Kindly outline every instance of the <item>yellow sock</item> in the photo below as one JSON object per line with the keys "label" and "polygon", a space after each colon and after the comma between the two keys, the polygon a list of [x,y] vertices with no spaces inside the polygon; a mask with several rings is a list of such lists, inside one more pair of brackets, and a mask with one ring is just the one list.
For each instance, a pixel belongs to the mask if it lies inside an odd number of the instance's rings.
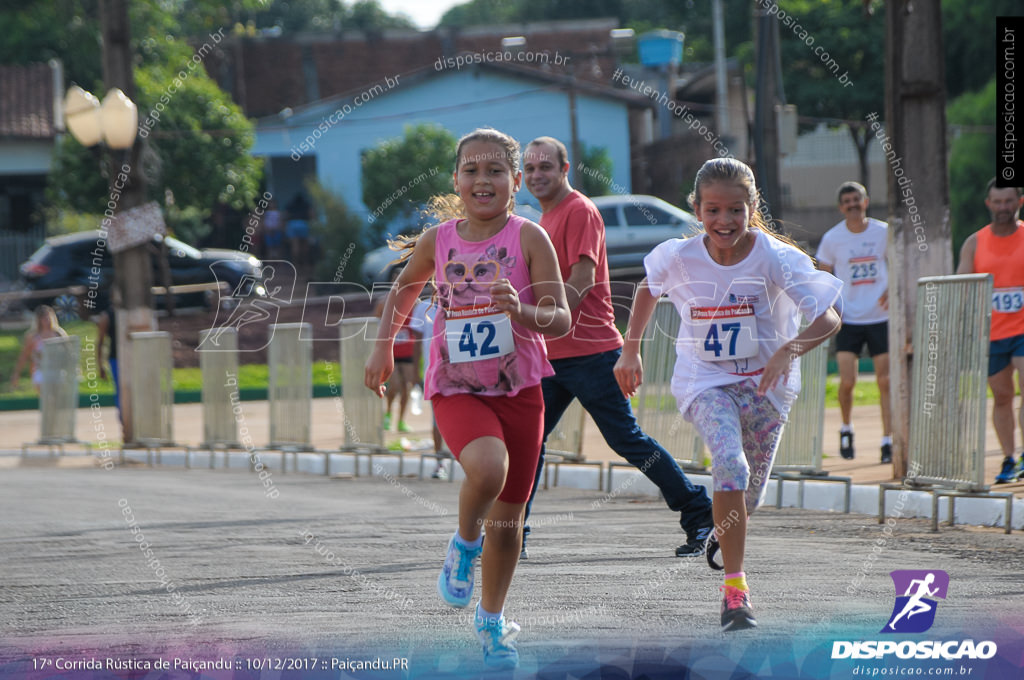
{"label": "yellow sock", "polygon": [[726,574],[725,577],[725,585],[733,587],[749,593],[749,587],[748,587],[744,572],[736,572],[738,573]]}

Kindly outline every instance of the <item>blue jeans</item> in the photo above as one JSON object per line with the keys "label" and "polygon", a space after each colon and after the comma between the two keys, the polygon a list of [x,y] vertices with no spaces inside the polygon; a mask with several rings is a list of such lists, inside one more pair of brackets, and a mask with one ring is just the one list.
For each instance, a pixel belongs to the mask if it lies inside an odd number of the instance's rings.
{"label": "blue jeans", "polygon": [[[628,399],[623,395],[612,370],[621,353],[620,348],[592,355],[551,360],[555,375],[544,378],[542,384],[545,407],[544,437],[545,441],[574,398],[579,399],[582,406],[591,416],[610,448],[638,469],[660,489],[669,508],[680,513],[680,526],[690,535],[712,523],[711,502],[704,488],[692,484],[670,454],[658,443],[640,429]],[[542,445],[532,493],[526,507],[525,521],[529,516],[544,464],[545,449]],[[527,525],[524,529],[524,541],[530,530]]]}

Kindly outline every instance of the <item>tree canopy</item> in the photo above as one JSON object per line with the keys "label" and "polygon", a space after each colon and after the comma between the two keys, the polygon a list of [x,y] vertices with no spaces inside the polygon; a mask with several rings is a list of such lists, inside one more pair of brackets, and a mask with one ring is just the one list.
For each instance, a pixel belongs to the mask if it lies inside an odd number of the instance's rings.
{"label": "tree canopy", "polygon": [[[362,159],[363,202],[371,212],[368,220],[377,240],[382,240],[385,231],[401,218],[407,221],[433,196],[452,192],[452,173],[455,162],[454,156],[457,141],[451,133],[437,125],[419,124],[406,126],[402,137],[387,140],[364,152]],[[415,225],[398,223],[399,232]]]}
{"label": "tree canopy", "polygon": [[[224,30],[208,35],[198,49],[168,31],[177,25],[174,17],[155,4],[137,3],[131,8],[132,35],[136,60],[135,71],[136,99],[143,147],[142,162],[151,198],[162,204],[173,229],[177,216],[188,213],[201,219],[209,216],[218,203],[240,210],[251,207],[258,192],[262,174],[262,163],[249,154],[254,140],[253,126],[237,106],[207,75],[199,55],[205,56],[223,38]],[[107,181],[97,170],[95,152],[82,147],[68,134],[55,147],[54,167],[48,179],[47,202],[54,213],[68,210],[93,214],[102,212],[107,200]],[[104,91],[100,74],[81,71],[82,84],[102,98]],[[101,49],[98,39],[89,43],[98,63]]]}
{"label": "tree canopy", "polygon": [[993,76],[979,92],[966,92],[948,104],[947,111],[947,121],[954,129],[950,151],[949,173],[950,179],[950,216],[953,240],[954,257],[958,258],[961,245],[967,237],[990,221],[990,216],[984,204],[984,190],[987,183],[996,173],[996,135],[991,127],[996,109],[996,80]]}

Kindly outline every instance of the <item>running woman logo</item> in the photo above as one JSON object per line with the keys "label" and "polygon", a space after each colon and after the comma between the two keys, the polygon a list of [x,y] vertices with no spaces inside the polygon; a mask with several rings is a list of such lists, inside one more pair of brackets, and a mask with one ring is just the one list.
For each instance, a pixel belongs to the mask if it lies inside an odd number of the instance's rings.
{"label": "running woman logo", "polygon": [[934,622],[937,605],[935,598],[946,599],[950,577],[947,572],[940,570],[897,570],[890,573],[894,583],[896,596],[892,614],[880,633],[921,633],[930,629]]}

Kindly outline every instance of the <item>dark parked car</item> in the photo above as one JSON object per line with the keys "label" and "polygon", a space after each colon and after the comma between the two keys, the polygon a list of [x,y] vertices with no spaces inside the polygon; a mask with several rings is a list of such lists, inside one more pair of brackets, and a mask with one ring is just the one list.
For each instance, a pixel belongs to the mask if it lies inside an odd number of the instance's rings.
{"label": "dark parked car", "polygon": [[[110,287],[113,281],[113,257],[105,247],[97,251],[97,231],[88,231],[49,238],[19,269],[27,290],[59,289],[80,286],[88,290],[92,285],[98,291],[90,308],[99,310],[106,306]],[[203,284],[221,281],[231,288],[224,293],[232,296],[267,295],[261,283],[262,262],[246,252],[215,249],[201,251],[170,236],[155,236],[153,245],[165,244],[171,285]],[[51,298],[32,298],[26,302],[33,308],[41,304],[52,304],[62,319],[74,319],[81,310],[81,298],[72,294],[64,294]],[[218,293],[213,290],[175,295],[175,306],[213,305],[218,299]],[[153,285],[159,286],[164,284],[158,257],[153,255]],[[158,307],[164,305],[163,296],[157,296],[154,302]],[[93,269],[98,263],[98,273]]]}

